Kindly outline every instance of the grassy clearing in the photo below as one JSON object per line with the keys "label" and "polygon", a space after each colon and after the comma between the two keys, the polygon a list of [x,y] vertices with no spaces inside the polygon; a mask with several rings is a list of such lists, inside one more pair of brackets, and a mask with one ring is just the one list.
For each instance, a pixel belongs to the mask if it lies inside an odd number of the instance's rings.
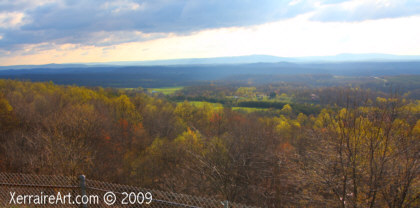
{"label": "grassy clearing", "polygon": [[258,111],[266,111],[270,109],[264,108],[259,108],[243,107],[232,107],[232,110],[237,111],[243,111],[249,113],[255,112]]}
{"label": "grassy clearing", "polygon": [[156,92],[161,93],[165,95],[169,95],[174,93],[179,90],[183,89],[183,87],[169,87],[165,88],[148,88],[148,92],[152,93]]}
{"label": "grassy clearing", "polygon": [[[187,101],[192,105],[198,107],[204,107],[205,105],[210,106],[215,109],[223,109],[223,105],[219,103],[214,103],[203,101]],[[250,113],[260,111],[267,111],[270,109],[266,108],[262,108],[244,107],[232,107],[232,110],[237,111],[242,111],[248,113]],[[178,104],[184,103],[183,102],[183,101],[178,102]]]}
{"label": "grassy clearing", "polygon": [[[218,109],[222,109],[223,107],[223,105],[219,103],[213,103],[202,101],[188,101],[188,103],[194,106],[199,107],[204,107],[206,105],[211,106],[213,108]],[[178,102],[178,104],[183,103],[183,100],[182,102]]]}

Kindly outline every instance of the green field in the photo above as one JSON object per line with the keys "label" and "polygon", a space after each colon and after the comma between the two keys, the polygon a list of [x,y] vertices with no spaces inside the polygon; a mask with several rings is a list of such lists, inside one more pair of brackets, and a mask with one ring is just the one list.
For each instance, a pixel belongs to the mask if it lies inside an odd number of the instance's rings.
{"label": "green field", "polygon": [[185,87],[168,87],[166,88],[147,88],[148,92],[153,93],[161,93],[165,95],[169,95],[174,93],[179,90],[183,89]]}
{"label": "green field", "polygon": [[232,110],[237,111],[243,111],[247,113],[250,113],[260,111],[266,111],[270,109],[264,108],[259,108],[243,107],[232,107]]}
{"label": "green field", "polygon": [[[198,107],[202,107],[206,105],[210,106],[216,109],[222,109],[223,107],[223,105],[219,103],[214,103],[203,101],[188,101],[188,103],[194,106]],[[242,111],[248,113],[250,113],[260,111],[266,111],[270,109],[266,108],[261,108],[243,107],[232,107],[232,110],[237,111]],[[177,102],[178,104],[183,103],[183,101],[181,102]]]}
{"label": "green field", "polygon": [[[223,105],[219,103],[212,103],[204,101],[188,101],[188,103],[194,106],[198,107],[202,107],[206,105],[210,106],[217,109],[222,109],[223,107]],[[181,102],[176,102],[179,104],[184,103],[184,101],[179,101]]]}

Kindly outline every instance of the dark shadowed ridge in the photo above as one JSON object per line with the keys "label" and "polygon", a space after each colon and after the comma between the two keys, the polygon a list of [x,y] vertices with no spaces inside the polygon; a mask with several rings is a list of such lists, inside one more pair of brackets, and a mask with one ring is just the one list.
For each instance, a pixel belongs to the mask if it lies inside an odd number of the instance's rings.
{"label": "dark shadowed ridge", "polygon": [[[420,60],[415,56],[398,56],[373,54],[366,56],[366,61],[350,61],[361,55],[346,54],[333,57],[297,58],[292,61],[285,61],[289,58],[255,55],[251,56],[196,59],[169,60],[149,62],[128,62],[85,64],[53,64],[34,66],[4,66],[0,68],[0,78],[36,81],[52,81],[58,84],[73,84],[85,86],[124,87],[140,87],[185,86],[209,81],[230,80],[248,81],[257,79],[264,83],[270,82],[287,81],[303,75],[328,75],[329,79],[335,76],[370,77],[372,78],[384,76],[409,75],[420,75]],[[383,59],[380,57],[389,57]]]}
{"label": "dark shadowed ridge", "polygon": [[416,61],[420,61],[420,56],[414,55],[409,55],[405,56],[401,55],[379,54],[341,54],[333,56],[319,56],[297,57],[281,57],[266,55],[256,55],[240,56],[226,57],[204,58],[196,58],[178,59],[164,60],[142,61],[129,61],[107,62],[85,63],[50,64],[42,65],[24,65],[4,66],[0,66],[0,70],[11,69],[23,69],[46,68],[50,69],[55,68],[83,68],[88,67],[121,66],[159,66],[182,65],[201,65],[224,64],[240,64],[263,63],[277,63],[281,62],[302,63],[313,63],[336,62],[397,62]]}

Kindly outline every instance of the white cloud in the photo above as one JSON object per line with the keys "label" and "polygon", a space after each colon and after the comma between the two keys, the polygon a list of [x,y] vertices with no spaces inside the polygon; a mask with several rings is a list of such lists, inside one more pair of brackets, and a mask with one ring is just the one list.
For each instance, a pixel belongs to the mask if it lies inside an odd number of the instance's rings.
{"label": "white cloud", "polygon": [[24,13],[20,12],[3,12],[5,13],[0,13],[0,28],[15,28],[23,24]]}
{"label": "white cloud", "polygon": [[360,22],[315,22],[309,20],[310,14],[306,14],[292,19],[250,27],[242,27],[215,29],[206,30],[183,36],[172,34],[162,38],[139,42],[121,43],[112,47],[106,46],[58,45],[49,50],[35,51],[38,46],[28,47],[33,51],[26,51],[26,54],[12,54],[8,57],[1,57],[0,61],[1,65],[7,65],[20,63],[33,64],[83,62],[129,61],[202,57],[233,56],[255,54],[263,54],[287,57],[333,55],[343,53],[382,53],[402,55],[420,55],[420,28],[416,26],[420,20],[418,16],[390,19],[371,20]]}
{"label": "white cloud", "polygon": [[[253,3],[243,4],[240,0],[229,3],[206,1],[177,1],[173,0],[155,1],[118,0],[112,1],[83,1],[45,0],[41,1],[17,0],[0,2],[0,48],[6,56],[0,58],[0,64],[19,62],[35,63],[64,62],[140,60],[198,57],[233,56],[237,55],[260,54],[283,56],[298,56],[331,55],[342,53],[363,53],[420,54],[420,30],[418,26],[420,19],[420,0],[294,0],[280,4],[278,0],[264,0],[265,4]],[[23,9],[13,10],[25,4],[29,5]],[[11,10],[3,9],[9,4]],[[286,12],[282,15],[275,16],[279,12]],[[106,58],[102,55],[106,50]]]}
{"label": "white cloud", "polygon": [[416,55],[420,54],[420,31],[415,25],[420,21],[420,17],[411,17],[392,19],[371,20],[353,23],[325,22],[315,22],[308,20],[309,14],[288,20],[251,27],[228,28],[203,31],[190,36],[174,36],[146,43],[150,49],[147,54],[143,54],[141,58],[154,59],[229,56],[255,54],[265,54],[288,57],[301,56],[309,56],[332,55],[343,53],[384,53],[406,55]]}
{"label": "white cloud", "polygon": [[302,1],[300,0],[293,0],[289,2],[288,5],[292,6],[300,3]]}
{"label": "white cloud", "polygon": [[109,2],[104,2],[100,7],[106,10],[111,10],[112,13],[115,14],[132,11],[143,10],[145,9],[146,4],[144,3],[140,3],[134,2],[130,0],[117,0]]}

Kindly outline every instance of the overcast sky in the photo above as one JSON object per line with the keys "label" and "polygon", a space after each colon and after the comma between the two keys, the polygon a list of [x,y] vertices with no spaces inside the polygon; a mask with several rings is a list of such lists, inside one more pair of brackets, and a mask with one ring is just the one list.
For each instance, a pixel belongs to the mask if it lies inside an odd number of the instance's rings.
{"label": "overcast sky", "polygon": [[420,0],[78,0],[0,0],[0,65],[126,61],[133,61],[184,58],[193,58],[263,54],[287,57],[333,55],[343,53],[382,53],[402,55],[420,55]]}

